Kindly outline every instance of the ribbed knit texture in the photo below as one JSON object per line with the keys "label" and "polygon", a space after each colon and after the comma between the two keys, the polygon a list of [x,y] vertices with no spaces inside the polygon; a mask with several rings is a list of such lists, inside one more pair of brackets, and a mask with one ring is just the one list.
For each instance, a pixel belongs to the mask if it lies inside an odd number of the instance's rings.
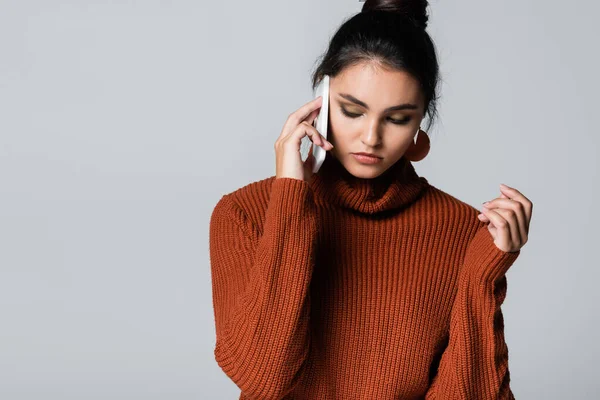
{"label": "ribbed knit texture", "polygon": [[514,399],[509,383],[508,357],[501,306],[506,296],[507,282],[505,274],[521,252],[505,252],[497,248],[485,224],[477,219],[478,210],[431,185],[403,158],[376,179],[359,179],[350,174],[329,152],[324,164],[309,182],[272,176],[222,196],[211,215],[209,239],[216,337],[215,358],[222,370],[242,390],[239,399],[366,399],[370,400],[425,399]]}

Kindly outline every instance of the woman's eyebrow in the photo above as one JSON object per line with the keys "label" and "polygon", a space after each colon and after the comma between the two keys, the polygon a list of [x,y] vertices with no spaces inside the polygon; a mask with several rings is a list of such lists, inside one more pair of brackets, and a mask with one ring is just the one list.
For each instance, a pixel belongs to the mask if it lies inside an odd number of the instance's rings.
{"label": "woman's eyebrow", "polygon": [[[339,93],[338,95],[349,101],[361,106],[368,110],[369,108],[367,104],[351,95],[346,93]],[[416,109],[419,107],[415,104],[409,103],[405,103],[399,105],[393,106],[385,109],[384,112],[408,109]]]}

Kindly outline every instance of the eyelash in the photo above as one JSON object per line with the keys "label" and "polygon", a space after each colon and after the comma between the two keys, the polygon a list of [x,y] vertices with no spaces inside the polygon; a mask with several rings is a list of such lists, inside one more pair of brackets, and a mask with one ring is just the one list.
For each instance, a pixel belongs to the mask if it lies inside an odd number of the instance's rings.
{"label": "eyelash", "polygon": [[[390,119],[390,121],[394,124],[399,125],[403,125],[407,124],[410,120],[410,117],[405,118],[407,119],[400,120]],[[344,108],[340,108],[343,114],[350,118],[356,118],[360,116],[360,114],[356,114],[347,112]]]}

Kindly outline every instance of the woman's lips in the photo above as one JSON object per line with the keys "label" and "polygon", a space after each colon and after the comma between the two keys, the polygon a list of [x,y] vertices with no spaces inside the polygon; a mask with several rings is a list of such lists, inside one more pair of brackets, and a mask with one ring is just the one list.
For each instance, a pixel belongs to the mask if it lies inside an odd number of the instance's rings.
{"label": "woman's lips", "polygon": [[361,163],[366,164],[375,164],[382,161],[382,158],[364,155],[362,154],[351,153],[354,158]]}

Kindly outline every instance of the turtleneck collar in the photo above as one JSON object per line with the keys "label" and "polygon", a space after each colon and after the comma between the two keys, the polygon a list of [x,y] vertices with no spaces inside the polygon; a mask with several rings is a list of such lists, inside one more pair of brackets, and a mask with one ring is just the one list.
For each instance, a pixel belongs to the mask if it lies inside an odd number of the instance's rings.
{"label": "turtleneck collar", "polygon": [[370,179],[358,178],[349,173],[345,168],[331,153],[327,152],[326,157],[319,171],[313,175],[309,183],[315,194],[326,202],[331,203],[363,213],[371,214],[403,207],[415,201],[428,185],[426,178],[418,176],[411,162],[403,157],[382,174],[375,178]]}

